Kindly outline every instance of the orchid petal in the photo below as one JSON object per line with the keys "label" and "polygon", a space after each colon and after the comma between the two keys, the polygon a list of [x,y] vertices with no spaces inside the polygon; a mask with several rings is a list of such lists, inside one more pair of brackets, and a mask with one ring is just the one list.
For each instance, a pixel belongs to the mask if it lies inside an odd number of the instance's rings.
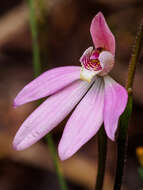
{"label": "orchid petal", "polygon": [[69,86],[50,97],[35,110],[24,122],[17,133],[14,139],[13,144],[14,148],[17,150],[22,150],[30,146],[36,142],[40,139],[60,123],[71,111],[74,107],[80,100],[86,92],[90,86],[91,85],[86,82],[79,80],[77,80]]}
{"label": "orchid petal", "polygon": [[101,66],[103,69],[101,73],[100,72],[100,76],[108,75],[106,74],[109,73],[112,69],[114,65],[114,56],[108,51],[102,51],[100,54],[98,59],[99,59]]}
{"label": "orchid petal", "polygon": [[50,70],[45,72],[31,82],[22,89],[16,97],[14,101],[14,106],[19,106],[26,103],[48,96],[54,93],[73,82],[74,81],[80,78],[80,67],[74,66],[64,66],[66,67],[61,67],[53,69]]}
{"label": "orchid petal", "polygon": [[103,120],[103,116],[104,96],[104,83],[102,79],[101,78],[97,78],[94,84],[89,91],[78,105],[72,115],[68,121],[63,133],[61,140],[59,144],[59,149],[58,147],[59,155],[61,160],[65,160],[71,156],[82,146],[95,135],[102,124]]}
{"label": "orchid petal", "polygon": [[85,58],[88,57],[86,58],[90,58],[91,54],[93,50],[93,47],[90,47],[86,49],[83,54],[80,58],[80,62],[83,63]]}
{"label": "orchid petal", "polygon": [[105,50],[110,51],[114,56],[115,52],[115,40],[114,36],[110,30],[108,26],[102,13],[100,11],[93,19],[91,23],[90,31],[91,33],[92,39],[96,48],[103,47],[101,48],[105,48]]}
{"label": "orchid petal", "polygon": [[104,122],[105,130],[107,134],[107,135],[110,139],[114,141],[115,137],[115,133],[118,125],[118,121],[120,116],[123,112],[125,109],[127,102],[128,97],[127,92],[124,87],[123,87],[114,80],[109,76],[105,76],[104,78],[105,84],[105,91],[104,108]]}

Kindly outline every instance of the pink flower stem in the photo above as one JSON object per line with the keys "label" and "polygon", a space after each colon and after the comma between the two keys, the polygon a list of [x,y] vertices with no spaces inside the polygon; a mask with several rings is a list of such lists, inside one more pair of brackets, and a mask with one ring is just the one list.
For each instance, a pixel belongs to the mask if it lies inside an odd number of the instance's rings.
{"label": "pink flower stem", "polygon": [[104,130],[104,126],[102,126],[98,134],[98,169],[96,183],[95,190],[102,190],[103,186],[104,177],[105,173],[106,160],[107,150],[107,138],[106,134]]}
{"label": "pink flower stem", "polygon": [[131,59],[129,64],[128,77],[127,81],[126,88],[128,92],[128,103],[126,108],[124,112],[120,118],[119,127],[119,135],[117,141],[117,159],[116,174],[115,179],[114,190],[119,190],[121,189],[122,181],[124,170],[124,166],[126,158],[127,146],[128,127],[129,121],[132,111],[132,90],[133,84],[136,68],[136,66],[138,62],[141,51],[143,40],[143,22],[141,22],[136,38],[135,43],[133,47],[133,52],[131,56]]}
{"label": "pink flower stem", "polygon": [[[28,0],[29,9],[30,17],[30,21],[32,36],[33,54],[33,61],[34,73],[35,77],[36,77],[41,74],[41,70],[40,59],[40,53],[38,41],[37,19],[36,18],[34,6],[34,0]],[[50,151],[52,156],[55,167],[59,182],[61,190],[67,190],[67,186],[62,173],[59,166],[58,155],[57,157],[56,149],[52,136],[52,135],[48,134],[50,135],[46,136],[46,140],[49,146]],[[40,101],[37,103],[39,104],[42,102]]]}

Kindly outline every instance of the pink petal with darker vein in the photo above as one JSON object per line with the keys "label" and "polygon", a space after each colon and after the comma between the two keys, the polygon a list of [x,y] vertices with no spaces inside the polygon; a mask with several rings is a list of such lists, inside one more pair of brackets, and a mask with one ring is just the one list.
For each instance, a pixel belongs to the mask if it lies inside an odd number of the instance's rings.
{"label": "pink petal with darker vein", "polygon": [[122,114],[125,109],[127,103],[128,97],[127,92],[124,87],[123,87],[109,76],[105,76],[104,78],[105,84],[105,91],[104,108],[104,122],[105,130],[107,134],[108,137],[112,140],[116,139],[115,138],[115,133],[117,129],[118,123],[119,118],[121,114]]}
{"label": "pink petal with darker vein", "polygon": [[93,19],[91,25],[90,30],[92,38],[93,41],[96,48],[101,47],[106,49],[104,50],[110,51],[114,56],[115,52],[115,40],[114,36],[110,30],[108,26],[102,13],[100,11]]}
{"label": "pink petal with darker vein", "polygon": [[60,123],[71,111],[74,107],[80,100],[86,92],[90,86],[92,84],[89,84],[83,81],[77,80],[79,81],[76,81],[66,88],[62,90],[50,97],[35,110],[24,122],[18,131],[14,139],[13,144],[14,148],[17,150],[22,150],[30,146],[36,142],[40,139]]}
{"label": "pink petal with darker vein", "polygon": [[104,96],[104,83],[102,79],[101,78],[97,78],[93,86],[78,105],[69,120],[64,130],[63,135],[59,144],[58,151],[59,151],[59,155],[61,160],[64,160],[70,157],[79,150],[80,147],[82,146],[95,135],[102,124],[103,120],[103,116]]}
{"label": "pink petal with darker vein", "polygon": [[76,80],[80,78],[80,67],[74,66],[66,66],[64,67],[60,67],[46,71],[23,88],[16,97],[14,101],[14,106],[19,106],[26,103],[42,98],[50,95],[63,88],[71,83]]}

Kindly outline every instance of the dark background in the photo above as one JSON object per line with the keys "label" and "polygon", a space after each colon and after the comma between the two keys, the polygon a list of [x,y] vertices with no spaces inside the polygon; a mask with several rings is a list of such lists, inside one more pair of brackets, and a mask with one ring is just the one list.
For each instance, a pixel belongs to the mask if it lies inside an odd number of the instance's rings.
{"label": "dark background", "polygon": [[[28,104],[16,109],[11,106],[14,98],[19,91],[26,84],[33,79],[32,54],[32,45],[30,28],[29,23],[29,11],[26,2],[17,0],[1,0],[0,7],[0,190],[23,190],[21,189],[35,190],[58,189],[58,183],[53,167],[48,147],[43,141],[39,142],[35,145],[25,151],[17,152],[12,149],[12,140],[17,130],[26,117],[31,113],[36,106],[35,102]],[[35,0],[36,14],[38,20],[39,42],[41,53],[41,61],[43,70],[57,66],[68,65],[79,65],[79,59],[85,49],[92,45],[92,41],[89,31],[90,24],[93,17],[100,11],[102,11],[110,27],[116,38],[116,64],[111,74],[116,80],[125,85],[128,69],[128,65],[132,50],[133,43],[140,23],[143,18],[143,0],[78,0],[43,0],[44,6],[40,9],[38,0]],[[143,183],[138,173],[139,163],[136,154],[136,148],[143,145],[143,86],[143,56],[141,55],[136,74],[134,85],[134,101],[132,117],[129,128],[129,142],[123,188],[125,190],[135,190],[143,187]],[[70,159],[61,163],[65,175],[69,182],[70,189],[93,189],[97,168],[97,135],[92,140],[85,145],[78,153]],[[108,190],[112,189],[115,171],[116,157],[116,145],[110,141],[108,143],[108,157],[106,170],[105,185],[104,189]],[[66,120],[52,132],[57,146]]]}

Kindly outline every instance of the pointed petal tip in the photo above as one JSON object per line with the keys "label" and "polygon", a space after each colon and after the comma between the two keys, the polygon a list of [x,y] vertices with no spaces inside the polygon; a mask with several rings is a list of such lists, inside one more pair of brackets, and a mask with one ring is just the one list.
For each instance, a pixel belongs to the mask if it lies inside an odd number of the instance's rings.
{"label": "pointed petal tip", "polygon": [[18,97],[17,95],[13,101],[13,105],[12,103],[13,108],[16,108],[22,105],[20,101],[19,102]]}
{"label": "pointed petal tip", "polygon": [[58,146],[58,153],[60,160],[64,161],[68,159],[74,155],[76,151],[74,151],[73,147],[71,147],[67,146],[67,142],[66,144],[64,143],[62,142],[64,141],[60,141],[59,145]]}
{"label": "pointed petal tip", "polygon": [[23,147],[23,142],[18,142],[14,139],[13,143],[12,144],[13,149],[17,151],[21,151],[27,149],[25,148],[29,148],[24,146]]}
{"label": "pointed petal tip", "polygon": [[15,103],[17,102],[14,100],[12,106],[13,108],[17,108],[19,106]]}
{"label": "pointed petal tip", "polygon": [[115,141],[115,135],[110,135],[112,134],[108,135],[110,134],[107,135],[108,137],[111,141]]}
{"label": "pointed petal tip", "polygon": [[23,140],[22,142],[19,138],[18,139],[16,135],[13,140],[12,145],[13,149],[17,151],[21,151],[27,148],[28,147],[23,146]]}
{"label": "pointed petal tip", "polygon": [[66,151],[63,151],[61,146],[59,144],[58,150],[58,154],[61,161],[64,161],[66,160],[71,156],[67,154]]}
{"label": "pointed petal tip", "polygon": [[18,148],[20,147],[13,141],[12,146],[14,150],[18,151],[22,150]]}
{"label": "pointed petal tip", "polygon": [[95,17],[97,18],[100,17],[104,17],[102,12],[100,10],[96,15]]}
{"label": "pointed petal tip", "polygon": [[63,154],[58,154],[61,161],[66,161],[64,160],[69,159]]}

